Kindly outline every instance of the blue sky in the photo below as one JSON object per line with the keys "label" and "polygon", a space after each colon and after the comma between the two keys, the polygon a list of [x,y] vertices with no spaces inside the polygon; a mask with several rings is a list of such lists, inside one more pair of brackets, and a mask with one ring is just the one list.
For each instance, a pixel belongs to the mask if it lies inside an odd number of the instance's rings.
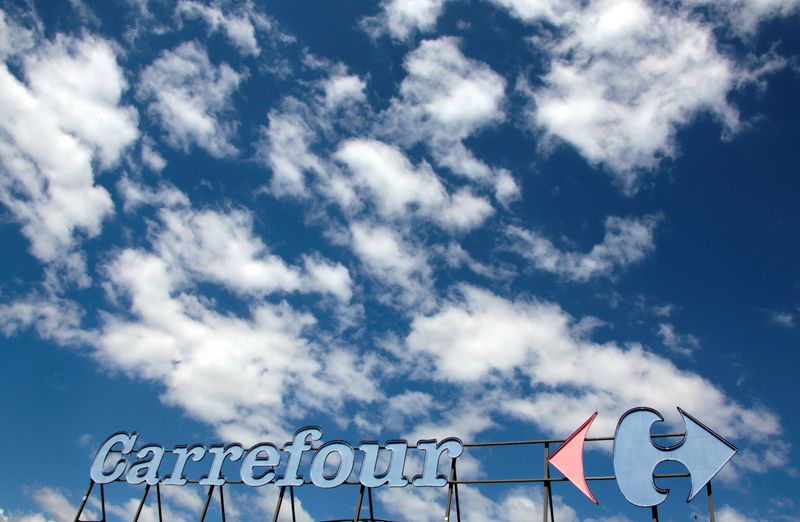
{"label": "blue sky", "polygon": [[[738,445],[740,452],[714,483],[720,521],[797,520],[797,433],[800,219],[797,145],[800,131],[798,0],[650,1],[644,0],[429,0],[253,2],[138,0],[47,2],[0,2],[0,241],[0,344],[0,521],[72,521],[96,447],[114,431],[139,431],[143,440],[162,443],[286,441],[301,425],[320,425],[329,441],[457,436],[468,442],[567,436],[595,411],[600,413],[589,435],[609,436],[622,412],[642,404],[662,411],[671,429],[680,429],[680,406]],[[489,487],[462,490],[468,520],[507,520],[541,512],[541,489]],[[627,504],[613,483],[594,486],[598,508],[565,483],[556,488],[558,520],[638,520],[647,514]],[[460,478],[541,475],[539,449],[465,453]],[[378,510],[394,520],[436,520],[444,514],[444,491],[409,489],[377,492]],[[354,491],[299,490],[303,521],[349,516],[355,503]],[[240,521],[268,512],[277,493],[270,487],[229,493]],[[687,507],[688,481],[676,481],[661,514],[679,520],[705,516],[703,495]],[[168,488],[165,501],[173,521],[195,519],[202,491]],[[140,489],[118,485],[109,493],[113,516],[124,519]],[[607,448],[587,452],[589,473],[606,474],[612,465]]]}

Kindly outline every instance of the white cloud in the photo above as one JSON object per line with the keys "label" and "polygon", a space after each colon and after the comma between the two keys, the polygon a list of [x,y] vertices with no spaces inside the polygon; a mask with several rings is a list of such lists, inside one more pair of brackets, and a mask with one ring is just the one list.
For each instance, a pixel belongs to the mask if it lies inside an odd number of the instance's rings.
{"label": "white cloud", "polygon": [[124,199],[123,208],[125,212],[131,212],[143,206],[168,207],[184,207],[189,205],[189,201],[185,194],[178,190],[174,186],[163,184],[156,188],[153,188],[131,180],[128,176],[123,175],[117,183],[117,189]]}
{"label": "white cloud", "polygon": [[366,82],[356,75],[355,74],[335,74],[323,81],[324,99],[328,111],[339,106],[362,102],[366,100],[365,90],[366,86]]}
{"label": "white cloud", "polygon": [[654,169],[662,158],[676,155],[675,132],[703,112],[708,112],[722,122],[726,132],[735,132],[739,125],[737,111],[727,102],[727,95],[736,85],[738,78],[735,66],[717,50],[712,27],[671,6],[657,6],[642,0],[597,0],[567,12],[529,13],[533,17],[542,17],[558,25],[563,37],[546,45],[551,57],[550,69],[543,78],[544,86],[529,91],[534,105],[530,113],[531,123],[537,128],[574,146],[589,162],[609,168],[624,191],[633,192],[638,187],[643,171]]}
{"label": "white cloud", "polygon": [[15,334],[24,329],[33,327],[41,338],[53,341],[60,345],[81,346],[90,340],[91,336],[81,329],[81,322],[84,312],[75,302],[61,298],[32,294],[25,297],[0,304],[0,330],[7,337]]}
{"label": "white cloud", "polygon": [[791,313],[783,311],[773,311],[769,313],[769,319],[771,323],[784,328],[789,329],[793,329],[795,324],[795,316]]}
{"label": "white cloud", "polygon": [[[596,343],[586,338],[573,318],[555,304],[530,300],[509,301],[479,288],[463,286],[458,294],[439,306],[433,314],[415,316],[405,346],[411,353],[427,358],[432,366],[429,374],[442,381],[465,384],[501,382],[505,391],[516,375],[524,376],[534,391],[531,396],[517,399],[510,395],[505,401],[494,401],[506,412],[532,422],[556,435],[570,433],[593,411],[601,412],[593,431],[604,435],[611,433],[619,416],[630,407],[646,405],[659,409],[673,427],[680,423],[674,407],[680,406],[734,440],[759,441],[766,437],[779,440],[782,432],[778,417],[761,407],[746,407],[730,398],[719,388],[699,375],[679,368],[669,360],[647,351],[637,344],[622,346],[612,342]],[[785,447],[768,466],[775,467],[786,462],[787,452]]]}
{"label": "white cloud", "polygon": [[0,60],[6,60],[9,56],[13,56],[23,51],[26,51],[34,47],[35,43],[34,32],[19,25],[13,19],[8,20],[5,12],[0,8]]}
{"label": "white cloud", "polygon": [[305,172],[312,172],[322,176],[325,167],[322,159],[312,152],[310,147],[317,137],[302,115],[296,112],[272,110],[269,114],[268,126],[262,130],[263,139],[259,146],[259,154],[263,162],[271,168],[272,172],[269,187],[272,194],[279,197],[291,196],[302,197],[307,195]]}
{"label": "white cloud", "polygon": [[686,356],[690,356],[699,348],[700,344],[699,339],[695,336],[691,334],[678,334],[671,323],[660,323],[657,334],[661,339],[663,344],[669,349],[674,352]]}
{"label": "white cloud", "polygon": [[419,142],[427,145],[435,162],[461,176],[493,185],[499,200],[504,202],[515,197],[519,189],[508,171],[492,168],[476,157],[461,141],[483,129],[504,120],[505,80],[486,64],[466,57],[459,48],[458,38],[442,37],[435,40],[425,40],[412,52],[407,55],[404,64],[407,74],[401,83],[399,95],[383,115],[383,133],[406,147]]}
{"label": "white cloud", "polygon": [[716,512],[716,519],[720,522],[763,522],[765,519],[760,519],[752,518],[743,514],[735,508],[729,505],[724,505]]}
{"label": "white cloud", "polygon": [[4,65],[0,66],[0,163],[4,174],[0,179],[0,199],[22,225],[22,232],[31,242],[33,255],[44,261],[53,261],[73,248],[80,233],[90,237],[99,234],[103,219],[113,212],[113,204],[107,190],[95,184],[94,160],[104,169],[115,165],[124,149],[138,137],[137,116],[135,109],[118,105],[127,84],[109,42],[89,36],[78,39],[57,35],[53,41],[44,43],[25,55],[22,68],[27,83],[20,82]]}
{"label": "white cloud", "polygon": [[293,309],[285,302],[276,304],[254,301],[245,317],[216,311],[213,302],[192,292],[181,271],[157,256],[143,251],[127,249],[121,252],[106,269],[113,292],[130,300],[130,316],[103,314],[103,326],[96,339],[97,355],[105,364],[135,376],[160,383],[164,388],[162,398],[166,403],[179,406],[193,417],[211,424],[226,439],[250,443],[263,437],[281,439],[289,435],[291,419],[304,415],[310,408],[333,413],[349,400],[372,401],[381,395],[370,375],[373,366],[347,350],[329,346],[324,349],[308,340],[305,335],[317,323],[313,316]]}
{"label": "white cloud", "polygon": [[209,27],[209,32],[224,31],[229,41],[244,55],[259,56],[261,50],[258,43],[257,36],[258,29],[269,29],[272,23],[267,16],[257,11],[251,2],[245,2],[236,9],[226,12],[218,2],[213,3],[210,5],[192,0],[181,0],[176,7],[175,12],[178,17],[189,19],[203,19]]}
{"label": "white cloud", "polygon": [[[459,497],[461,508],[461,520],[468,522],[479,522],[509,520],[523,520],[530,519],[532,513],[541,513],[542,505],[533,499],[542,499],[542,492],[537,488],[515,488],[496,501],[486,496],[477,487],[461,485],[459,489]],[[443,520],[445,512],[447,488],[384,488],[377,493],[381,502],[392,516],[408,522],[431,522]],[[576,522],[580,519],[574,510],[564,504],[562,498],[555,495],[554,500],[555,521]],[[455,502],[451,509],[451,520],[455,520]]]}
{"label": "white cloud", "polygon": [[397,40],[407,40],[416,32],[427,32],[434,29],[437,21],[443,10],[446,0],[382,0],[381,5],[381,12],[376,16],[363,19],[362,25],[374,38],[386,32]]}
{"label": "white cloud", "polygon": [[373,201],[379,214],[385,218],[405,218],[413,213],[424,216],[451,230],[468,230],[481,224],[494,211],[488,201],[474,195],[467,189],[462,189],[451,196],[426,162],[415,168],[404,154],[397,148],[375,140],[354,139],[342,143],[333,157],[348,166],[354,184]]}
{"label": "white cloud", "polygon": [[400,234],[388,227],[371,225],[357,222],[350,225],[350,231],[352,238],[352,249],[371,275],[386,285],[399,289],[401,293],[398,297],[404,303],[408,305],[426,302],[429,298],[431,284],[431,272],[427,257],[423,251],[404,240]]}
{"label": "white cloud", "polygon": [[[259,518],[263,518],[265,514],[273,514],[277,504],[278,488],[268,487],[259,489],[258,497],[254,503],[258,510],[251,519]],[[305,508],[301,499],[296,494],[295,501],[294,519],[293,520],[291,507],[288,496],[284,500],[278,522],[313,522],[313,518]]]}
{"label": "white cloud", "polygon": [[178,267],[197,278],[221,284],[234,291],[246,294],[264,295],[275,292],[319,292],[330,293],[345,302],[351,298],[351,281],[347,268],[340,264],[327,261],[316,256],[306,256],[303,269],[290,266],[280,257],[269,253],[265,244],[254,234],[251,214],[242,210],[232,210],[224,213],[210,210],[198,211],[186,208],[161,209],[159,216],[163,226],[155,232],[154,246],[160,257],[173,267]]}
{"label": "white cloud", "polygon": [[165,51],[142,72],[137,89],[139,97],[148,104],[149,111],[166,133],[167,140],[170,145],[188,152],[192,145],[197,145],[216,158],[233,155],[238,151],[231,142],[236,132],[236,123],[227,117],[232,105],[230,99],[244,77],[225,63],[218,66],[212,64],[205,49],[196,42],[186,42],[171,51]]}
{"label": "white cloud", "polygon": [[525,230],[515,226],[509,226],[506,230],[506,234],[512,240],[511,249],[531,262],[535,268],[565,277],[577,281],[585,281],[597,277],[610,275],[615,269],[623,268],[641,261],[648,254],[654,250],[653,235],[659,219],[653,216],[641,218],[622,218],[611,216],[606,219],[604,240],[594,246],[588,253],[564,252],[558,249],[553,243],[536,232]]}
{"label": "white cloud", "polygon": [[425,40],[412,52],[407,55],[404,64],[407,74],[400,85],[400,98],[394,100],[387,114],[387,126],[396,131],[398,139],[422,141],[431,137],[447,143],[457,142],[473,134],[485,126],[502,121],[504,117],[503,106],[505,86],[505,80],[486,64],[468,58],[460,51],[458,38],[442,37],[435,40]]}
{"label": "white cloud", "polygon": [[800,8],[800,0],[682,0],[688,6],[710,9],[713,14],[722,18],[722,22],[728,29],[743,36],[752,36],[762,22],[766,20],[781,17],[787,17],[796,14]]}
{"label": "white cloud", "polygon": [[155,148],[155,144],[149,137],[145,137],[142,141],[141,146],[141,158],[145,165],[151,170],[155,172],[161,172],[165,167],[167,163],[163,157]]}

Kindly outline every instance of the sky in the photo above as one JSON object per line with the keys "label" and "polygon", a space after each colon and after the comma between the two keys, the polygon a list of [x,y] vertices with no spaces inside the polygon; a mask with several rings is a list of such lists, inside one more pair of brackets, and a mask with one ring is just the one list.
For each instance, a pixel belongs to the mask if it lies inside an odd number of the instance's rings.
{"label": "sky", "polygon": [[[164,444],[286,442],[301,426],[319,425],[326,439],[350,441],[458,437],[467,442],[566,437],[597,411],[589,436],[610,436],[623,412],[642,405],[656,409],[666,418],[659,431],[682,431],[679,406],[735,444],[740,451],[713,482],[718,521],[800,521],[797,414],[800,314],[800,186],[797,143],[800,136],[800,0],[427,0],[246,2],[180,0],[0,1],[0,414],[0,522],[71,522],[88,483],[91,458],[105,439],[117,431],[139,432],[141,441]],[[460,488],[465,521],[515,520],[542,515],[541,487],[492,485]],[[614,482],[592,483],[597,507],[566,482],[554,485],[556,520],[623,522],[650,516],[626,502]],[[459,460],[459,479],[542,476],[541,446],[467,451]],[[375,491],[376,510],[382,517],[416,522],[443,519],[446,491],[410,488]],[[297,490],[299,521],[352,517],[358,491],[347,486],[329,492],[306,486]],[[270,487],[226,489],[229,520],[252,520],[271,514],[278,492]],[[688,479],[673,479],[660,515],[678,520],[708,520],[704,496],[687,505]],[[164,488],[168,521],[196,520],[205,492],[191,486]],[[143,488],[118,483],[107,488],[109,518],[129,521]],[[611,474],[610,446],[586,445],[587,473]],[[97,516],[99,504],[92,496],[86,516]],[[157,520],[149,502],[142,520]]]}

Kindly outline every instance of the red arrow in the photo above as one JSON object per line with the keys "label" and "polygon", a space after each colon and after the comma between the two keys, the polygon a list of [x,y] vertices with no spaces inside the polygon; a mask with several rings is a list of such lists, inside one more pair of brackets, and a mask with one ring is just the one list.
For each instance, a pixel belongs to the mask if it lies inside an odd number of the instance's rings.
{"label": "red arrow", "polygon": [[586,435],[592,423],[597,416],[596,412],[579,427],[573,434],[568,437],[554,453],[549,456],[549,462],[557,469],[585,495],[593,502],[597,505],[600,505],[591,492],[588,486],[585,478],[583,462],[583,448]]}

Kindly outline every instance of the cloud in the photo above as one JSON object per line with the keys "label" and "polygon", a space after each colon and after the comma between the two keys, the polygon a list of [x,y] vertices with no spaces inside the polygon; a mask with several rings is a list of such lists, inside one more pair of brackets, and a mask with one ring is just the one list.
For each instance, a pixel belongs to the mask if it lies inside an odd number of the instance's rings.
{"label": "cloud", "polygon": [[66,299],[50,296],[32,294],[25,297],[0,304],[0,331],[8,337],[28,328],[34,328],[40,337],[55,342],[60,345],[75,346],[83,346],[91,339],[90,335],[81,329],[81,321],[85,311],[76,303]]}
{"label": "cloud", "polygon": [[257,300],[248,306],[248,312],[240,316],[215,310],[213,301],[193,292],[182,271],[158,256],[139,250],[125,249],[105,268],[113,294],[129,301],[129,313],[115,315],[104,312],[102,327],[95,342],[98,357],[105,364],[134,376],[158,382],[164,386],[162,398],[167,404],[179,406],[193,417],[211,424],[226,439],[250,443],[263,437],[282,439],[288,435],[290,421],[311,409],[334,413],[348,400],[373,400],[381,395],[370,375],[372,366],[350,351],[332,346],[320,347],[305,337],[316,325],[316,319],[309,313],[297,311],[284,302],[274,304]]}
{"label": "cloud", "polygon": [[763,522],[764,519],[757,519],[749,517],[743,514],[735,508],[729,505],[724,505],[716,512],[716,519],[722,522]]}
{"label": "cloud", "polygon": [[6,60],[8,57],[16,55],[23,51],[27,51],[35,46],[35,39],[34,32],[19,25],[13,19],[9,20],[5,12],[0,8],[0,60]]}
{"label": "cloud", "polygon": [[676,353],[686,356],[690,356],[701,346],[698,338],[691,334],[680,334],[676,333],[672,324],[668,323],[660,323],[657,333],[665,347]]}
{"label": "cloud", "polygon": [[795,316],[791,313],[783,311],[772,311],[768,313],[770,322],[775,325],[788,329],[793,329],[795,325]]}
{"label": "cloud", "polygon": [[427,256],[423,250],[405,241],[402,236],[389,227],[359,222],[350,225],[353,252],[361,261],[369,274],[385,285],[400,291],[397,295],[388,295],[407,305],[418,305],[427,301],[430,297],[432,281],[431,272]]}
{"label": "cloud", "polygon": [[[529,519],[532,513],[541,513],[542,505],[532,499],[543,497],[539,488],[514,488],[496,501],[486,496],[476,487],[463,485],[458,488],[461,508],[461,519],[467,522],[476,522]],[[381,503],[392,516],[408,522],[431,522],[441,520],[445,513],[447,491],[444,487],[440,489],[428,488],[384,488],[377,493]],[[569,522],[577,522],[579,518],[573,509],[565,505],[560,496],[554,496],[555,520]],[[451,509],[451,519],[455,518],[455,502]]]}
{"label": "cloud", "polygon": [[551,57],[550,69],[543,77],[544,86],[529,91],[533,106],[529,114],[531,125],[549,135],[571,144],[591,163],[607,167],[628,194],[637,190],[643,171],[653,170],[662,158],[676,156],[675,133],[701,113],[708,113],[719,119],[727,133],[735,132],[739,126],[738,112],[728,103],[727,96],[737,83],[737,72],[733,63],[717,51],[712,28],[681,12],[665,6],[657,7],[642,0],[598,0],[555,19],[565,36],[547,47]]}
{"label": "cloud", "polygon": [[339,73],[331,76],[323,81],[324,98],[325,106],[329,111],[339,106],[362,102],[366,100],[365,90],[366,86],[366,82],[356,75],[343,73]]}
{"label": "cloud", "polygon": [[361,194],[367,195],[374,202],[377,212],[384,218],[406,218],[411,214],[424,216],[448,230],[468,230],[481,224],[494,210],[488,201],[474,195],[467,189],[461,189],[451,196],[426,162],[415,168],[401,151],[395,147],[376,140],[353,139],[341,144],[334,157],[347,166],[352,175],[352,182]]}
{"label": "cloud", "polygon": [[[612,432],[617,418],[630,407],[648,405],[661,411],[671,425],[681,427],[674,407],[678,405],[735,440],[757,442],[767,436],[778,441],[782,431],[777,415],[761,407],[747,407],[730,398],[719,388],[698,374],[679,368],[667,359],[647,351],[638,344],[620,345],[613,342],[597,343],[588,339],[571,316],[554,303],[532,300],[508,300],[481,289],[463,285],[458,293],[443,303],[431,314],[414,316],[405,346],[411,356],[422,357],[416,362],[439,381],[468,386],[497,383],[508,395],[505,400],[496,400],[497,409],[529,421],[554,434],[569,434],[585,420],[586,412],[597,411],[601,414],[593,430],[604,435]],[[531,396],[514,398],[511,385],[520,376],[533,390]],[[782,448],[769,466],[778,467],[786,463],[787,448]]]}
{"label": "cloud", "polygon": [[507,227],[506,234],[511,241],[510,248],[515,252],[530,261],[536,269],[555,274],[576,281],[585,281],[598,277],[610,275],[615,269],[620,269],[639,262],[648,254],[654,250],[653,236],[659,217],[650,215],[643,218],[623,218],[611,216],[605,220],[605,234],[602,242],[594,246],[589,253],[565,252],[560,250],[549,240],[537,233],[514,226]]}
{"label": "cloud", "polygon": [[436,163],[449,169],[458,175],[492,184],[496,187],[498,199],[505,201],[514,198],[518,190],[509,172],[502,169],[493,169],[480,160],[463,144],[463,140],[478,133],[482,128],[504,121],[505,80],[486,64],[466,57],[459,48],[459,40],[452,37],[443,37],[433,40],[425,40],[413,51],[407,55],[404,64],[407,74],[400,86],[399,95],[383,115],[383,134],[405,147],[420,143],[427,145]]}
{"label": "cloud", "polygon": [[276,292],[315,292],[330,293],[344,302],[351,298],[351,280],[347,268],[340,264],[327,261],[317,256],[306,256],[303,261],[304,269],[290,266],[281,258],[270,253],[261,239],[254,234],[251,213],[241,210],[232,210],[224,213],[210,210],[195,210],[187,208],[171,208],[158,211],[162,226],[155,231],[154,247],[160,257],[172,267],[177,267],[196,278],[220,284],[233,291],[245,294],[260,295]]}
{"label": "cloud", "polygon": [[22,232],[31,242],[31,254],[43,261],[54,261],[74,247],[81,233],[91,238],[99,234],[103,220],[114,211],[109,192],[95,184],[95,168],[108,169],[115,165],[123,151],[138,137],[137,114],[133,108],[120,105],[120,98],[128,86],[110,42],[87,35],[79,39],[58,35],[53,40],[43,43],[25,55],[22,64],[25,83],[16,78],[3,63],[0,67],[0,163],[4,174],[0,179],[0,199],[22,225]]}
{"label": "cloud", "polygon": [[770,19],[795,15],[800,7],[800,1],[796,0],[723,0],[719,1],[701,0],[682,0],[685,5],[702,9],[709,9],[717,19],[716,21],[731,31],[743,37],[752,37],[760,24],[765,21]]}
{"label": "cloud", "polygon": [[273,171],[269,184],[270,193],[278,197],[308,197],[305,175],[306,172],[313,172],[320,176],[324,175],[325,166],[323,160],[311,151],[311,145],[316,139],[316,135],[303,116],[295,112],[283,112],[275,110],[269,112],[267,128],[262,128],[263,140],[258,146],[260,159]]}
{"label": "cloud", "polygon": [[124,199],[123,208],[125,212],[132,212],[144,206],[168,207],[169,208],[187,206],[189,205],[189,201],[186,195],[172,186],[164,184],[154,188],[132,181],[128,176],[123,175],[117,183],[117,189]]}
{"label": "cloud", "polygon": [[381,5],[381,12],[377,15],[362,19],[361,23],[363,28],[374,38],[386,33],[398,40],[408,40],[416,32],[428,32],[433,30],[447,0],[382,0]]}
{"label": "cloud", "polygon": [[257,11],[251,2],[246,2],[235,9],[226,12],[218,2],[209,5],[192,0],[180,0],[175,9],[176,17],[188,19],[200,19],[206,22],[210,33],[222,30],[230,42],[244,55],[259,56],[261,52],[257,38],[258,29],[264,30],[272,28],[272,22],[267,16]]}
{"label": "cloud", "polygon": [[236,132],[236,123],[226,117],[231,109],[231,96],[238,88],[244,76],[224,63],[218,66],[212,64],[205,49],[196,42],[186,42],[171,51],[165,51],[142,72],[137,89],[139,98],[148,104],[148,111],[166,133],[167,143],[188,153],[192,145],[196,145],[216,158],[234,155],[238,151],[232,142]]}

